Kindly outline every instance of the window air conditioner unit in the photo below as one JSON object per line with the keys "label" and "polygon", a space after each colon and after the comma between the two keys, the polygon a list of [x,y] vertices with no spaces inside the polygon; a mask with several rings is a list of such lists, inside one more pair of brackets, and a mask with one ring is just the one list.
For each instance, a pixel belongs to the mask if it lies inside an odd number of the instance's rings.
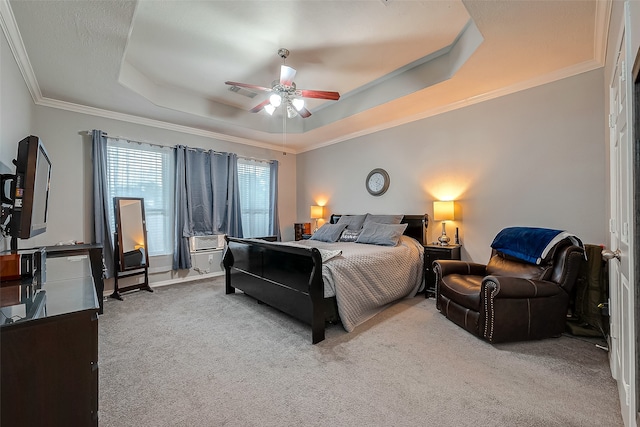
{"label": "window air conditioner unit", "polygon": [[192,252],[211,250],[225,247],[224,246],[224,235],[212,235],[210,236],[196,236],[190,237],[190,246]]}

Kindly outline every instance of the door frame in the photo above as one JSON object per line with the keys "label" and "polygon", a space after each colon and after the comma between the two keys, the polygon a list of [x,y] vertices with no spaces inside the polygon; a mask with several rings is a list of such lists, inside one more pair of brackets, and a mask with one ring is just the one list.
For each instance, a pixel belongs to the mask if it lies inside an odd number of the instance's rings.
{"label": "door frame", "polygon": [[[633,188],[633,210],[634,214],[633,233],[635,242],[640,242],[640,48],[636,54],[632,72],[632,123],[631,132],[633,156],[632,169],[634,190]],[[640,329],[640,290],[637,281],[640,276],[640,257],[640,249],[636,243],[633,248],[634,256],[634,263],[633,267],[634,273],[636,291],[634,297],[634,319],[636,335],[635,341],[636,367],[635,371],[636,403],[636,423],[640,425],[640,378],[638,374],[640,371],[640,358],[636,357],[640,354],[640,339],[637,334]]]}
{"label": "door frame", "polygon": [[[638,376],[640,365],[637,356],[640,349],[640,341],[637,335],[640,331],[640,290],[638,284],[640,269],[638,265],[640,253],[637,247],[640,237],[640,222],[638,218],[640,203],[640,150],[637,137],[640,133],[640,80],[640,52],[632,52],[631,23],[630,2],[625,0],[621,25],[615,41],[615,51],[612,75],[605,77],[610,79],[607,88],[612,89],[612,80],[616,78],[617,70],[621,70],[623,83],[626,87],[625,112],[627,132],[626,152],[627,188],[626,194],[617,196],[626,198],[627,208],[627,240],[626,255],[622,253],[621,266],[625,256],[628,257],[626,269],[628,276],[626,301],[620,301],[621,293],[620,282],[614,292],[614,281],[610,283],[609,309],[611,316],[611,332],[617,336],[618,343],[611,342],[609,357],[612,375],[617,380],[622,415],[626,425],[630,427],[640,426],[640,398],[639,394],[640,380]],[[612,227],[623,227],[616,220],[620,206],[614,206],[613,181],[612,169],[610,169],[610,220],[609,224],[611,249],[615,250]],[[618,311],[623,308],[620,304],[626,305],[627,313],[624,325],[615,320]],[[609,122],[618,113],[613,107],[611,90],[609,90]],[[608,146],[611,151],[613,135],[609,131]],[[624,361],[617,358],[626,358],[627,375],[624,369]],[[622,64],[618,64],[619,54],[624,56]],[[614,159],[610,157],[610,168],[614,167],[613,163]],[[618,232],[622,238],[622,228]],[[616,291],[616,299],[611,298]]]}

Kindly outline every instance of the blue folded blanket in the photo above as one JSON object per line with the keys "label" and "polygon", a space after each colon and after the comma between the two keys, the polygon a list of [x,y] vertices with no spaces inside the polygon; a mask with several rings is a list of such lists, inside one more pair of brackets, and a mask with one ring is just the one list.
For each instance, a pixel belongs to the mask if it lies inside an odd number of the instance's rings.
{"label": "blue folded blanket", "polygon": [[552,248],[558,243],[564,239],[570,239],[574,245],[584,247],[580,239],[574,235],[565,231],[545,228],[525,227],[510,227],[502,230],[498,234],[491,245],[492,248],[502,253],[533,264],[540,264],[547,256]]}

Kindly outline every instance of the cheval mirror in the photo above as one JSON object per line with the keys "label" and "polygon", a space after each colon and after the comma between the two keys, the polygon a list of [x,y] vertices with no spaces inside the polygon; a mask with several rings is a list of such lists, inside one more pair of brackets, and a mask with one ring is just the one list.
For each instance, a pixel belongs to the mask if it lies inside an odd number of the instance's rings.
{"label": "cheval mirror", "polygon": [[[145,214],[143,198],[138,198],[114,197],[115,222],[116,230],[114,234],[114,257],[116,265],[114,276],[114,291],[110,297],[122,300],[121,292],[140,289],[153,292],[148,280],[148,269],[149,263]],[[139,279],[134,283],[123,287],[119,286],[119,279],[128,277],[145,275],[143,281]]]}

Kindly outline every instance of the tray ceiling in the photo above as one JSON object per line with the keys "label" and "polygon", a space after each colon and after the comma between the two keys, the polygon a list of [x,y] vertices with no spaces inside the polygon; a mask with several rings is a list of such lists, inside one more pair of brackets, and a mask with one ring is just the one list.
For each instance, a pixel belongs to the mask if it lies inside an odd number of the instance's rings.
{"label": "tray ceiling", "polygon": [[[0,12],[4,29],[36,103],[254,145],[301,152],[419,119],[482,100],[602,67],[610,1],[407,1],[395,0],[341,1],[55,1],[0,1]],[[278,76],[282,60],[277,54],[279,47],[291,50],[285,63],[298,71],[295,80],[298,88],[337,91],[342,95],[339,101],[306,100],[312,117],[287,119],[247,111],[265,99],[264,92],[233,93],[224,82],[229,80],[269,87]]]}

